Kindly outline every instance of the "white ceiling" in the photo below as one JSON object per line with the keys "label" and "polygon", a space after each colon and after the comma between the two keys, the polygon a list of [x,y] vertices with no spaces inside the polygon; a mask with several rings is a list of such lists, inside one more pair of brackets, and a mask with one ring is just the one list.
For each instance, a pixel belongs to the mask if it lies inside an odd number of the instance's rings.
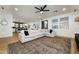
{"label": "white ceiling", "polygon": [[[7,5],[5,6],[5,5],[3,5],[4,9],[5,12],[11,13],[13,16],[14,17],[14,21],[21,21],[21,22],[26,22],[27,23],[27,22],[37,21],[40,20],[41,17],[44,19],[44,18],[47,18],[53,16],[61,14],[70,13],[70,12],[73,12],[74,9],[79,9],[79,6],[78,5],[47,5],[47,8],[46,9],[49,9],[51,11],[45,12],[44,14],[40,14],[40,13],[35,13],[37,10],[34,7],[39,7],[43,5]],[[67,10],[66,11],[62,11],[62,8],[66,8]],[[14,8],[18,8],[18,11],[15,11]],[[52,11],[58,10],[58,12],[56,13]],[[1,11],[1,8],[0,8],[0,11]],[[1,6],[0,6],[1,7]]]}

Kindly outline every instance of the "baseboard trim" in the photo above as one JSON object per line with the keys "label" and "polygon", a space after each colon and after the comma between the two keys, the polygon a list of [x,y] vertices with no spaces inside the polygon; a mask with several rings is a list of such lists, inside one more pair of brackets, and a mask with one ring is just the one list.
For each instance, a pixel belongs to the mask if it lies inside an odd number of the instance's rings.
{"label": "baseboard trim", "polygon": [[54,36],[56,37],[63,38],[74,39],[76,39],[71,37],[59,36]]}

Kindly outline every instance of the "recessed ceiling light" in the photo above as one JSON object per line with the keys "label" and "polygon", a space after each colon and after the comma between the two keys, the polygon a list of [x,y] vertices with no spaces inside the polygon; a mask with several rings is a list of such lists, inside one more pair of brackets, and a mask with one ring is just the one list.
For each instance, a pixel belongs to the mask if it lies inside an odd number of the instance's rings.
{"label": "recessed ceiling light", "polygon": [[18,11],[18,8],[14,8],[15,11]]}
{"label": "recessed ceiling light", "polygon": [[63,8],[62,11],[66,11],[66,8]]}

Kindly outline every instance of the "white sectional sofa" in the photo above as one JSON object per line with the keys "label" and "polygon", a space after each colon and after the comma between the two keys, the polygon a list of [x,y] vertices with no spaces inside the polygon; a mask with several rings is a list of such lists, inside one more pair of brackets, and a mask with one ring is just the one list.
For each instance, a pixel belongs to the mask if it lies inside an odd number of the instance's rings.
{"label": "white sectional sofa", "polygon": [[[55,35],[49,35],[51,34],[47,31],[43,30],[22,30],[19,34],[19,39],[22,43],[30,41],[40,37],[47,36],[55,37],[53,36]],[[28,31],[29,35],[26,36],[24,32],[24,31]]]}

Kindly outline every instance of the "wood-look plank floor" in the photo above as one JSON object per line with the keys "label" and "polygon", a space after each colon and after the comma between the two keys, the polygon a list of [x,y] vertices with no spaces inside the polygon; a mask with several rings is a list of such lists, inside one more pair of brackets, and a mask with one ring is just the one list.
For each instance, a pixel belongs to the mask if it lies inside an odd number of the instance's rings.
{"label": "wood-look plank floor", "polygon": [[[13,36],[10,38],[6,38],[0,39],[0,54],[7,54],[8,48],[8,44],[14,43],[19,41],[18,38],[18,34],[17,33],[13,33]],[[71,52],[72,54],[77,53],[79,53],[78,49],[75,42],[75,39],[72,39],[71,42]]]}
{"label": "wood-look plank floor", "polygon": [[0,39],[0,54],[6,54],[8,50],[7,50],[8,48],[8,44],[14,43],[18,41],[18,34],[17,33],[13,33],[13,36],[9,38],[4,38]]}
{"label": "wood-look plank floor", "polygon": [[79,54],[79,49],[78,49],[74,38],[73,40],[72,38],[71,43],[71,53],[74,54]]}

